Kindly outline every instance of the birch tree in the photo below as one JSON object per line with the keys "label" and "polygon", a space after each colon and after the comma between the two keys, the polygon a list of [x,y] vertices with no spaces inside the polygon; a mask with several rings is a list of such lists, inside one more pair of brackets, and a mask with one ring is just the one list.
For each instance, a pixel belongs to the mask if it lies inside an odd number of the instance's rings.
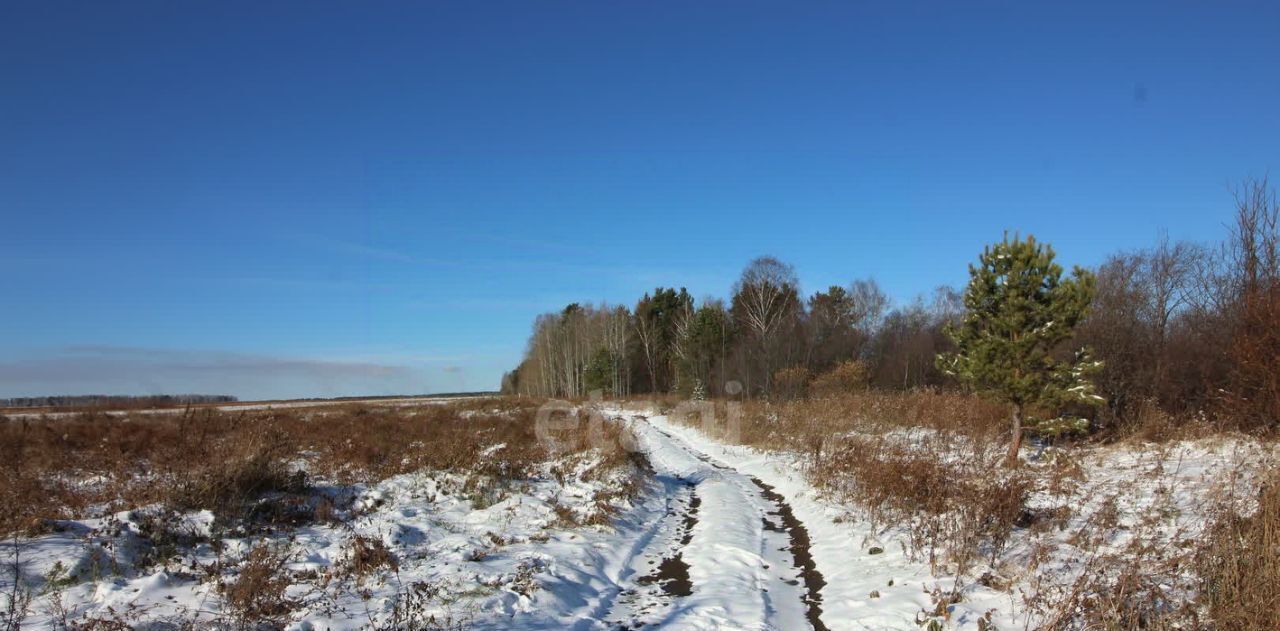
{"label": "birch tree", "polygon": [[780,343],[782,336],[789,332],[788,325],[794,324],[802,308],[798,299],[799,284],[793,268],[773,257],[765,256],[753,260],[746,267],[734,288],[732,313],[735,323],[747,336],[751,343],[754,362],[762,371],[763,390],[767,393],[772,373],[779,367],[781,356],[785,354],[784,345]]}

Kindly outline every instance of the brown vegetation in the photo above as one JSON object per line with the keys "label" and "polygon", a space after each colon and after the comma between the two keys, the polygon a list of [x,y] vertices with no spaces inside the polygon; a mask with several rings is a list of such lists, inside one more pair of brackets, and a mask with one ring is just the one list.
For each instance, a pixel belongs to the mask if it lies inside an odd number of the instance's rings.
{"label": "brown vegetation", "polygon": [[388,549],[383,541],[362,535],[354,535],[348,542],[347,556],[342,565],[342,571],[354,578],[358,581],[384,568],[396,572],[399,568],[399,563],[394,554]]}
{"label": "brown vegetation", "polygon": [[864,390],[868,387],[869,373],[866,363],[859,360],[848,360],[839,363],[829,370],[813,378],[809,385],[809,391],[812,396],[820,398],[853,394]]}
{"label": "brown vegetation", "polygon": [[[935,565],[949,560],[967,567],[980,545],[1000,547],[1021,515],[1030,486],[1026,475],[1001,471],[998,465],[1003,454],[1004,408],[972,395],[926,391],[900,393],[865,391],[784,402],[748,402],[740,404],[739,439],[743,444],[804,454],[809,479],[819,488],[864,509],[874,519],[886,525],[910,525],[913,553],[920,553]],[[844,371],[861,377],[860,371],[847,366]]]}
{"label": "brown vegetation", "polygon": [[1280,299],[1280,204],[1267,180],[1247,180],[1238,191],[1230,237],[1218,246],[1161,239],[1154,247],[1112,256],[1098,269],[1098,292],[1077,341],[1094,347],[1105,366],[1098,378],[1099,389],[1109,403],[1099,421],[1102,428],[1124,434],[1150,419],[1153,406],[1169,414],[1175,423],[1202,422],[1206,412],[1219,427],[1259,431],[1274,431],[1280,418]]}
{"label": "brown vegetation", "polygon": [[[383,500],[363,499],[350,485],[371,485],[395,475],[414,472],[443,473],[459,496],[480,509],[532,484],[609,478],[585,506],[565,510],[563,527],[604,524],[623,498],[639,490],[638,472],[644,469],[643,457],[623,448],[629,439],[621,425],[598,417],[580,419],[576,427],[540,437],[535,420],[541,400],[490,398],[406,407],[355,404],[225,413],[210,409],[174,414],[137,412],[123,417],[90,413],[56,418],[0,420],[0,448],[11,483],[0,486],[0,530],[14,541],[6,572],[14,572],[27,545],[22,536],[74,529],[58,520],[105,517],[89,536],[117,538],[131,529],[138,537],[129,544],[136,554],[125,564],[138,571],[167,571],[186,580],[209,581],[220,596],[220,605],[205,611],[177,611],[172,621],[176,628],[195,628],[197,619],[229,628],[279,628],[301,607],[333,606],[340,594],[353,593],[365,599],[388,584],[397,590],[387,628],[465,628],[465,621],[429,610],[438,587],[425,583],[399,584],[400,557],[380,536],[358,533],[355,519]],[[90,576],[79,574],[44,577],[49,603],[33,600],[46,594],[20,579],[0,599],[0,623],[18,625],[37,608],[67,628],[126,628],[165,617],[149,608],[79,612],[61,605],[60,590]],[[342,554],[327,571],[297,570],[296,526],[318,522],[348,533]],[[509,542],[490,532],[492,546],[475,550],[471,559],[478,561]],[[521,590],[535,589],[534,568],[522,566]],[[215,519],[209,526],[191,512],[210,509]],[[214,560],[195,560],[200,549],[214,552]],[[110,513],[130,509],[124,521]],[[237,554],[238,540],[251,545]]]}
{"label": "brown vegetation", "polygon": [[279,626],[291,612],[300,604],[287,596],[286,592],[293,582],[287,570],[287,565],[290,559],[287,548],[278,544],[264,543],[251,549],[239,565],[238,576],[234,581],[222,581],[219,588],[228,609],[238,623],[245,628],[256,627],[267,623]]}
{"label": "brown vegetation", "polygon": [[[537,400],[479,399],[448,405],[430,405],[408,408],[355,405],[226,413],[209,408],[175,415],[136,413],[123,417],[85,414],[64,418],[24,419],[0,422],[0,454],[7,482],[0,486],[0,533],[37,532],[51,528],[49,521],[83,516],[87,506],[98,505],[116,511],[157,502],[176,509],[210,509],[225,526],[248,520],[262,524],[291,524],[332,517],[332,498],[309,492],[310,479],[319,478],[340,484],[377,481],[393,475],[423,469],[463,471],[504,478],[521,478],[550,457],[545,444],[534,434]],[[579,451],[588,447],[586,432],[576,432],[560,448]],[[612,465],[627,459],[622,449],[608,456]],[[600,430],[616,443],[620,429],[609,427]],[[482,457],[486,447],[505,445],[494,457]]]}
{"label": "brown vegetation", "polygon": [[[1030,581],[1019,588],[1024,608],[1050,629],[1280,628],[1280,564],[1273,550],[1280,544],[1280,477],[1273,468],[1265,482],[1242,482],[1253,468],[1273,465],[1245,460],[1213,495],[1178,498],[1180,483],[1166,467],[1178,467],[1173,442],[1142,446],[1141,441],[1197,438],[1221,431],[1204,422],[1180,423],[1154,405],[1142,407],[1129,445],[1114,446],[1144,453],[1143,474],[1156,495],[1148,505],[1120,507],[1119,497],[1109,497],[1081,513],[1079,490],[1089,474],[1071,452],[1058,450],[1038,465],[1009,470],[1000,466],[1007,437],[1003,407],[973,396],[931,391],[896,393],[865,391],[851,395],[738,404],[740,443],[797,454],[811,483],[873,523],[873,530],[892,528],[902,536],[905,552],[930,563],[936,571],[962,578],[954,592],[937,596],[944,605],[960,598],[966,579],[1000,590],[1011,590],[1010,572],[1029,572]],[[1076,579],[1061,584],[1042,578],[1036,567],[1055,553],[1073,555],[1082,565]],[[1207,503],[1214,521],[1201,536],[1199,528],[1167,530],[1170,519],[1188,508],[1177,502]],[[1256,503],[1231,496],[1231,488],[1261,487]],[[1017,567],[1006,569],[1000,554],[1017,541]],[[1073,523],[1065,544],[1048,533],[1065,531]],[[727,403],[717,403],[720,419],[729,417]],[[697,425],[700,418],[675,419]]]}
{"label": "brown vegetation", "polygon": [[1197,570],[1202,580],[1201,601],[1206,605],[1213,620],[1223,629],[1280,629],[1280,471],[1272,471],[1259,491],[1255,510],[1250,514],[1241,514],[1234,505],[1225,505],[1220,509],[1197,559]]}

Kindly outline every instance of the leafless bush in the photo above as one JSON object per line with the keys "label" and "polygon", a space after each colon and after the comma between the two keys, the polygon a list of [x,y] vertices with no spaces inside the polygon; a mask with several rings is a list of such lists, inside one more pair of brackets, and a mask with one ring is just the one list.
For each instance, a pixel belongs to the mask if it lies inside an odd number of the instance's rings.
{"label": "leafless bush", "polygon": [[357,534],[348,539],[346,555],[340,566],[340,573],[361,582],[367,577],[385,569],[395,572],[399,570],[399,563],[395,556],[381,540]]}
{"label": "leafless bush", "polygon": [[[1045,610],[1048,614],[1037,628],[1047,631],[1071,631],[1101,629],[1120,631],[1160,631],[1174,629],[1202,628],[1195,602],[1190,599],[1170,594],[1168,582],[1176,571],[1176,564],[1156,559],[1149,556],[1127,553],[1116,555],[1092,557],[1079,577],[1058,594],[1043,601],[1030,603],[1031,607]],[[1227,627],[1231,629],[1270,628],[1266,627]]]}
{"label": "leafless bush", "polygon": [[203,534],[195,531],[191,524],[187,523],[181,514],[170,509],[135,511],[133,520],[136,525],[138,535],[145,542],[145,546],[134,560],[134,567],[141,569],[163,564],[179,555],[182,551],[209,540]]}
{"label": "leafless bush", "polygon": [[[1038,573],[1022,592],[1025,607],[1040,618],[1039,629],[1073,631],[1104,629],[1126,631],[1205,628],[1202,611],[1195,597],[1196,586],[1193,572],[1193,533],[1179,529],[1172,531],[1165,530],[1169,514],[1175,510],[1172,492],[1157,492],[1155,500],[1144,508],[1122,519],[1119,495],[1110,496],[1065,543],[1083,562],[1073,580],[1063,583],[1044,580]],[[1158,480],[1157,489],[1168,489],[1167,471],[1158,465],[1148,473]],[[1109,546],[1123,532],[1128,542],[1118,549]]]}
{"label": "leafless bush", "polygon": [[293,582],[286,568],[291,556],[286,546],[270,543],[262,543],[251,549],[240,564],[235,582],[220,581],[219,588],[226,606],[235,620],[243,626],[265,623],[279,625],[301,604],[297,600],[289,598],[285,593]]}
{"label": "leafless bush", "polygon": [[189,472],[177,479],[169,492],[168,503],[181,510],[208,509],[224,519],[243,517],[250,509],[254,499],[274,491],[299,493],[305,490],[305,476],[291,472],[284,461],[291,448],[287,437],[282,432],[272,431],[269,426],[261,429],[247,429],[243,437],[237,436],[216,446],[214,457],[198,464]]}
{"label": "leafless bush", "polygon": [[935,569],[943,559],[938,556],[943,551],[962,571],[970,566],[975,554],[984,547],[993,557],[1003,548],[1013,528],[1023,516],[1025,501],[1031,490],[1031,479],[1023,472],[1001,470],[993,453],[986,461],[973,462],[929,443],[905,445],[881,438],[848,437],[813,472],[812,479],[822,487],[861,507],[882,524],[907,526],[911,553],[926,555]]}
{"label": "leafless bush", "polygon": [[428,582],[418,581],[402,587],[392,599],[393,604],[391,612],[384,620],[370,624],[369,628],[379,631],[463,631],[469,627],[466,618],[449,615],[438,615],[432,611],[432,606],[437,600],[442,591],[438,585]]}
{"label": "leafless bush", "polygon": [[1233,264],[1238,319],[1230,354],[1234,364],[1230,402],[1230,410],[1243,428],[1275,429],[1280,422],[1280,203],[1266,179],[1247,181],[1237,193],[1237,219],[1228,254]]}
{"label": "leafless bush", "polygon": [[0,596],[0,628],[4,631],[18,631],[29,614],[34,596],[33,590],[27,586],[21,571],[21,550],[16,538],[7,551],[11,556],[11,561],[5,564],[5,582],[13,581]]}

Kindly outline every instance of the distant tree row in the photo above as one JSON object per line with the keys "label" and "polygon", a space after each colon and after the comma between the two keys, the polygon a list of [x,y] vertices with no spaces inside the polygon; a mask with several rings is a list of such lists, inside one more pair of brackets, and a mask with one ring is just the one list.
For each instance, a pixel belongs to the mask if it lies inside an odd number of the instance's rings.
{"label": "distant tree row", "polygon": [[23,397],[0,399],[0,407],[94,407],[109,406],[128,407],[151,406],[158,407],[178,405],[236,402],[236,397],[224,395],[180,394],[178,395],[145,395],[141,396],[119,395],[70,395],[35,397]]}
{"label": "distant tree row", "polygon": [[[716,299],[695,300],[686,290],[660,287],[640,298],[633,307],[569,305],[563,311],[538,316],[523,362],[503,378],[503,392],[542,396],[582,396],[596,389],[614,395],[661,393],[708,396],[792,397],[819,384],[896,389],[958,386],[958,381],[938,368],[937,358],[956,350],[947,330],[955,330],[972,313],[962,292],[946,286],[910,304],[894,306],[873,279],[860,280],[804,296],[792,266],[767,255],[750,261],[733,287],[729,303]],[[1234,222],[1227,240],[1221,244],[1173,243],[1163,236],[1150,248],[1115,254],[1094,270],[1086,270],[1089,281],[1083,320],[1054,337],[1048,356],[1063,357],[1086,346],[1101,363],[1092,379],[1105,403],[1097,414],[1099,424],[1121,424],[1156,409],[1175,416],[1207,411],[1239,420],[1243,425],[1274,427],[1280,418],[1280,206],[1266,179],[1244,183],[1237,192]]]}
{"label": "distant tree row", "polygon": [[727,303],[714,297],[698,301],[683,288],[658,288],[640,298],[633,307],[572,304],[561,311],[537,317],[523,363],[503,377],[503,392],[542,396],[582,396],[596,389],[612,395],[659,393],[762,396],[778,394],[777,378],[783,377],[782,390],[791,390],[798,369],[806,380],[852,360],[860,362],[865,383],[888,388],[905,388],[942,384],[942,375],[934,366],[934,357],[947,343],[941,328],[961,314],[960,294],[952,288],[939,288],[932,299],[894,308],[875,280],[860,280],[803,297],[794,269],[773,257],[760,257],[747,264]]}

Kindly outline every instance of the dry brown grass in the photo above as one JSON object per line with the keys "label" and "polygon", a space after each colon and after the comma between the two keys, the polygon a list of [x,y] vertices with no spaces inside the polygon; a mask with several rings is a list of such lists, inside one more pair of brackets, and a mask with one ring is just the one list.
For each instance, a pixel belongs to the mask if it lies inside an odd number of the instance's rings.
{"label": "dry brown grass", "polygon": [[1280,629],[1280,470],[1273,469],[1264,481],[1258,494],[1256,510],[1252,515],[1244,515],[1229,505],[1224,505],[1204,539],[1204,544],[1196,559],[1197,571],[1201,578],[1201,598],[1214,622],[1222,629]]}
{"label": "dry brown grass", "polygon": [[985,457],[973,458],[966,449],[961,453],[933,439],[909,445],[891,438],[856,436],[843,437],[825,458],[812,467],[810,477],[817,486],[863,509],[877,524],[906,527],[910,554],[927,558],[935,570],[945,562],[955,563],[956,574],[963,575],[973,564],[978,554],[984,551],[994,559],[1004,547],[1014,526],[1025,520],[1024,504],[1033,487],[1031,477],[1021,471],[1009,471],[997,465],[999,447],[986,450]]}
{"label": "dry brown grass", "polygon": [[[123,418],[92,413],[63,418],[0,421],[0,460],[7,482],[0,486],[0,533],[36,534],[50,528],[50,520],[82,517],[91,505],[119,511],[156,502],[178,510],[210,509],[224,525],[248,520],[270,525],[289,525],[330,518],[334,510],[330,498],[310,492],[313,478],[341,485],[376,482],[390,476],[425,469],[473,473],[500,479],[523,478],[552,456],[533,428],[538,400],[492,398],[414,407],[349,405],[325,407],[231,412],[203,409],[172,415],[136,413]],[[599,433],[606,438],[603,469],[627,460],[628,454],[618,447],[620,429],[606,424]],[[592,447],[586,431],[571,434],[560,448],[577,453]],[[500,451],[485,457],[486,449],[502,444]],[[305,463],[305,474],[295,465]]]}
{"label": "dry brown grass", "polygon": [[[1039,617],[1038,628],[1048,631],[1075,631],[1091,629],[1127,631],[1207,628],[1195,596],[1194,576],[1190,572],[1195,544],[1189,531],[1165,530],[1174,498],[1169,494],[1140,509],[1129,508],[1122,520],[1119,495],[1109,496],[1077,526],[1073,534],[1063,543],[1055,543],[1051,537],[1036,544],[1053,548],[1064,544],[1081,564],[1073,579],[1045,578],[1038,570],[1044,558],[1032,559],[1032,580],[1020,592],[1025,608]],[[1121,547],[1113,547],[1108,543],[1126,535],[1129,541]],[[1169,481],[1165,473],[1156,468],[1152,474],[1162,480],[1160,486]]]}
{"label": "dry brown grass", "polygon": [[355,535],[348,541],[346,556],[340,567],[340,572],[359,581],[379,571],[385,569],[395,572],[399,570],[399,563],[395,556],[387,547],[383,541],[362,535]]}
{"label": "dry brown grass", "polygon": [[[579,415],[577,427],[558,432],[553,444],[540,439],[535,424],[541,399],[488,398],[410,406],[351,404],[286,409],[222,412],[215,409],[188,410],[180,414],[133,413],[124,417],[90,413],[64,417],[0,421],[0,476],[0,533],[18,538],[64,528],[55,520],[94,517],[128,509],[140,541],[133,565],[138,571],[163,567],[213,583],[223,602],[218,624],[226,628],[277,628],[316,593],[289,589],[291,585],[309,585],[309,589],[352,589],[367,599],[371,584],[397,583],[401,561],[381,539],[351,533],[341,559],[326,573],[290,572],[292,529],[305,523],[324,522],[342,527],[366,509],[351,486],[372,485],[395,475],[422,471],[441,472],[480,508],[542,479],[609,479],[591,505],[564,525],[577,526],[607,522],[622,496],[638,491],[646,461],[626,447],[631,440],[622,424],[587,414]],[[465,621],[430,613],[428,605],[436,588],[417,582],[398,595],[388,628],[464,628]],[[154,617],[149,611],[101,612],[78,618],[66,610],[60,619],[97,628],[123,628]],[[25,619],[33,605],[28,593],[0,594],[0,621]],[[218,554],[216,563],[188,567],[185,554],[206,543]],[[224,538],[262,541],[242,554],[226,556]],[[189,520],[189,512],[208,509],[215,515],[212,532]],[[122,523],[109,515],[106,529]],[[507,543],[494,534],[495,547]]]}
{"label": "dry brown grass", "polygon": [[975,396],[954,393],[923,390],[910,392],[864,391],[781,403],[762,401],[742,402],[741,443],[767,448],[791,448],[797,439],[806,444],[814,437],[837,437],[854,431],[879,434],[895,430],[922,428],[952,434],[969,436],[982,441],[998,439],[1006,431],[1007,409]]}
{"label": "dry brown grass", "polygon": [[[998,467],[1006,439],[1006,409],[973,396],[929,391],[898,393],[872,391],[850,392],[842,387],[829,390],[823,398],[778,402],[753,401],[741,404],[739,442],[766,449],[783,450],[802,454],[810,481],[818,488],[862,508],[882,525],[899,525],[908,529],[912,553],[927,557],[934,566],[951,561],[961,569],[970,566],[979,550],[995,553],[1002,548],[1015,524],[1023,517],[1023,507],[1032,482],[1022,471],[1007,472]],[[730,411],[721,403],[717,415],[725,419]],[[677,419],[697,425],[698,418]]]}
{"label": "dry brown grass", "polygon": [[[1280,629],[1280,473],[1272,473],[1258,497],[1256,513],[1229,497],[1206,495],[1203,501],[1219,505],[1214,523],[1202,538],[1196,530],[1168,529],[1171,517],[1183,510],[1174,505],[1178,481],[1163,464],[1151,468],[1147,482],[1158,494],[1147,507],[1123,506],[1113,497],[1079,516],[1071,500],[1088,481],[1086,470],[1070,450],[1054,450],[1036,465],[1009,470],[999,466],[1008,438],[1006,409],[973,396],[929,391],[894,393],[867,391],[812,399],[734,404],[741,410],[740,443],[799,454],[811,483],[842,502],[857,508],[878,527],[893,527],[904,536],[906,552],[960,579],[959,590],[971,570],[979,583],[1000,590],[1014,589],[1011,577],[1029,571],[1020,591],[1023,609],[1045,629]],[[1217,435],[1223,430],[1207,420],[1174,418],[1153,405],[1142,409],[1139,422],[1101,439],[1140,443],[1116,448],[1145,450],[1163,463],[1178,441]],[[1036,570],[1064,547],[1076,550],[1083,567],[1075,576],[1042,575]],[[1027,500],[1042,493],[1065,502],[1028,509]],[[1000,555],[1012,545],[1024,561],[1030,567],[1012,567]],[[944,605],[961,596],[948,591],[936,600]],[[719,419],[727,417],[727,405],[718,403]],[[674,419],[698,426],[699,417]],[[1064,540],[1055,532],[1073,533]]]}
{"label": "dry brown grass", "polygon": [[1160,443],[1182,440],[1192,440],[1223,432],[1224,426],[1220,419],[1211,419],[1203,413],[1187,412],[1175,415],[1163,409],[1154,400],[1143,400],[1133,405],[1133,411],[1121,422],[1113,421],[1104,423],[1104,430],[1092,438],[1098,442],[1119,441],[1128,441]]}
{"label": "dry brown grass", "polygon": [[[1201,619],[1195,603],[1189,599],[1170,599],[1169,590],[1170,569],[1150,564],[1152,559],[1137,555],[1114,555],[1091,559],[1083,573],[1058,598],[1050,598],[1028,604],[1047,610],[1048,614],[1037,628],[1043,631],[1069,631],[1098,629],[1109,631],[1155,631],[1210,628]],[[1226,626],[1222,629],[1270,629],[1274,627],[1242,627]]]}
{"label": "dry brown grass", "polygon": [[279,626],[300,603],[288,597],[286,592],[293,582],[287,570],[290,555],[286,548],[277,544],[263,543],[250,550],[239,567],[238,577],[233,581],[221,581],[219,588],[227,609],[241,626],[272,624]]}
{"label": "dry brown grass", "polygon": [[851,360],[840,363],[828,371],[817,376],[809,383],[809,392],[811,396],[820,397],[834,397],[851,394],[866,390],[869,382],[870,372],[866,363],[860,360]]}

